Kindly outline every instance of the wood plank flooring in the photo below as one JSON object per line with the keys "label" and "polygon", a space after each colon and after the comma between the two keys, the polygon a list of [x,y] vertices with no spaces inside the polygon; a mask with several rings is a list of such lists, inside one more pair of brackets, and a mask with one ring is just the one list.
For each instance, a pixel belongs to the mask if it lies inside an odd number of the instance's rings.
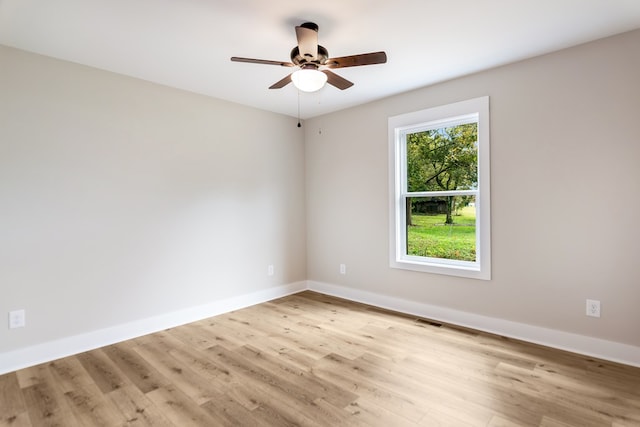
{"label": "wood plank flooring", "polygon": [[640,369],[594,359],[470,330],[435,323],[311,292],[302,293],[41,365],[0,376],[0,426],[410,426],[540,426],[545,427],[640,426]]}

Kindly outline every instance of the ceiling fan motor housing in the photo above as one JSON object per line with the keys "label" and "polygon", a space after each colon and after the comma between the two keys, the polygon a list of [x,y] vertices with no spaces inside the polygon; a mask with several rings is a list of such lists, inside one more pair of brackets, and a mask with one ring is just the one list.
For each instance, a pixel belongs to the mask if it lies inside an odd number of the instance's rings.
{"label": "ceiling fan motor housing", "polygon": [[295,65],[300,66],[306,64],[313,63],[317,66],[323,65],[329,57],[327,49],[320,45],[318,45],[318,50],[317,55],[315,60],[310,60],[299,53],[299,46],[295,46],[292,50],[290,56],[291,60]]}

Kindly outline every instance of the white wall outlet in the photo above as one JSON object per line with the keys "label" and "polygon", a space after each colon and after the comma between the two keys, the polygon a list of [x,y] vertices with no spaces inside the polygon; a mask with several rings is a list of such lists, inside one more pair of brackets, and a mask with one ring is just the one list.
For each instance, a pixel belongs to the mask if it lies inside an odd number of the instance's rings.
{"label": "white wall outlet", "polygon": [[24,309],[21,310],[9,311],[9,328],[12,329],[18,328],[25,327],[26,314]]}
{"label": "white wall outlet", "polygon": [[593,300],[587,299],[586,302],[586,315],[591,317],[595,317],[599,318],[601,314],[600,300]]}
{"label": "white wall outlet", "polygon": [[274,265],[268,265],[267,272],[268,276],[273,276],[275,271]]}
{"label": "white wall outlet", "polygon": [[340,264],[339,270],[341,275],[346,275],[346,264]]}

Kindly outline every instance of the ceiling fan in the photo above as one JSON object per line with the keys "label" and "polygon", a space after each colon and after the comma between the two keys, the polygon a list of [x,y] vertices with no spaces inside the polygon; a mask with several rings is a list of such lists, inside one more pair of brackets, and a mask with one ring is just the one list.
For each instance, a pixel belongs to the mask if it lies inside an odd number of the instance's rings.
{"label": "ceiling fan", "polygon": [[291,62],[276,61],[237,57],[231,57],[231,61],[283,66],[284,67],[298,67],[298,69],[272,85],[268,89],[278,89],[282,88],[291,82],[301,91],[314,92],[321,89],[327,82],[339,89],[343,90],[353,86],[352,82],[332,72],[332,69],[386,63],[387,57],[384,51],[330,58],[327,49],[318,44],[318,26],[310,21],[295,27],[298,45],[293,48],[290,55]]}

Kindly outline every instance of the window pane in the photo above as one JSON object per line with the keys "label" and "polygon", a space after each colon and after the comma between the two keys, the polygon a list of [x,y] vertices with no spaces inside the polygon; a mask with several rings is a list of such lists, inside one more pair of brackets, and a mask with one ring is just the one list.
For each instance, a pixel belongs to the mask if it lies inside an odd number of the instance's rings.
{"label": "window pane", "polygon": [[406,134],[407,186],[408,192],[462,190],[477,188],[477,128],[477,122],[439,128]]}
{"label": "window pane", "polygon": [[406,197],[406,229],[407,255],[476,262],[476,201],[475,196],[446,196],[444,197],[430,197],[414,198]]}

